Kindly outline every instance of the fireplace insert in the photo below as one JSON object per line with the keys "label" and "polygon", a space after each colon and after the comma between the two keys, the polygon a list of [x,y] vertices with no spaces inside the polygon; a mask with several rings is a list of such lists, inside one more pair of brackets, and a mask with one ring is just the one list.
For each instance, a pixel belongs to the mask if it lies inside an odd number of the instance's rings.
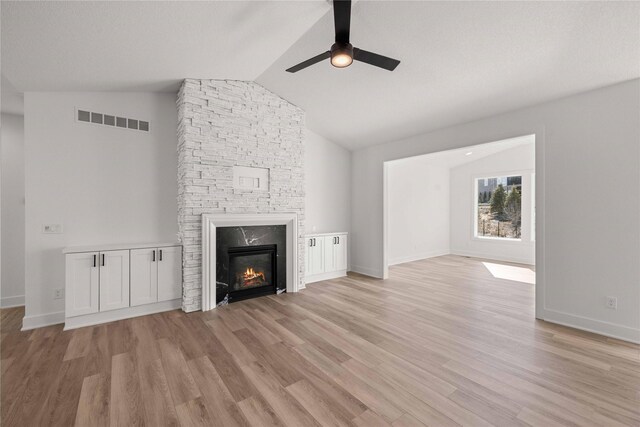
{"label": "fireplace insert", "polygon": [[277,276],[276,253],[277,245],[261,245],[259,246],[252,246],[232,247],[227,250],[229,259],[229,275],[228,279],[229,289],[229,302],[241,300],[254,297],[276,293]]}

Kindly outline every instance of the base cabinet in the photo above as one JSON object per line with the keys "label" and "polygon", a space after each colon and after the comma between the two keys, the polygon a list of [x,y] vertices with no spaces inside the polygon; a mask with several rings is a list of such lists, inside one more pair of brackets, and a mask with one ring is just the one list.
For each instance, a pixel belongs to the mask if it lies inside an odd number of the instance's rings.
{"label": "base cabinet", "polygon": [[148,249],[136,249],[130,251],[131,265],[131,306],[137,306],[152,303],[158,301],[158,267],[155,258],[154,252],[157,249]]}
{"label": "base cabinet", "polygon": [[87,322],[99,323],[111,320],[109,312],[117,313],[118,318],[125,318],[169,307],[176,308],[182,295],[182,247],[178,245],[75,252],[71,249],[65,249],[66,287],[65,291],[66,297],[65,318],[74,318],[73,324],[82,324],[85,320],[78,321],[76,317],[85,316]]}
{"label": "base cabinet", "polygon": [[100,311],[106,311],[129,307],[130,303],[129,298],[130,283],[129,268],[129,250],[117,250],[111,251],[100,252],[99,283]]}
{"label": "base cabinet", "polygon": [[158,248],[158,284],[157,289],[158,297],[158,301],[164,301],[181,298],[182,296],[182,247],[177,246],[173,247]]}
{"label": "base cabinet", "polygon": [[65,302],[65,309],[67,317],[97,313],[99,310],[99,283],[98,252],[90,252],[88,253],[75,253],[66,255],[65,265],[66,285],[65,293],[66,297]]}
{"label": "base cabinet", "polygon": [[325,267],[324,263],[325,259],[324,252],[324,237],[306,237],[306,251],[305,264],[306,276],[322,273],[325,271]]}
{"label": "base cabinet", "polygon": [[310,283],[345,276],[346,274],[348,262],[347,255],[347,242],[348,237],[347,233],[330,234],[310,235],[306,236],[306,257],[305,255],[306,267],[305,282]]}

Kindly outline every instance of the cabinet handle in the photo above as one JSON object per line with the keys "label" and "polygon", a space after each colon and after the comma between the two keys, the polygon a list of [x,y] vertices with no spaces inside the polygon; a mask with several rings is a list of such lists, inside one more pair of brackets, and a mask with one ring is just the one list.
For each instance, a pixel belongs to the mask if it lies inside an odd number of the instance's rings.
{"label": "cabinet handle", "polygon": [[95,253],[93,256],[93,267],[96,267],[97,265],[97,256]]}
{"label": "cabinet handle", "polygon": [[100,255],[102,256],[102,259],[101,266],[105,266],[105,256],[104,254]]}
{"label": "cabinet handle", "polygon": [[163,251],[161,250],[159,250],[159,261],[162,261],[162,255]]}
{"label": "cabinet handle", "polygon": [[156,260],[156,252],[154,249],[152,252],[152,262],[155,262]]}
{"label": "cabinet handle", "polygon": [[316,238],[313,239],[314,247],[316,246]]}
{"label": "cabinet handle", "polygon": [[339,241],[339,236],[337,236],[337,244],[341,243]]}
{"label": "cabinet handle", "polygon": [[335,238],[334,236],[333,241],[334,246],[337,242],[336,241],[336,237]]}

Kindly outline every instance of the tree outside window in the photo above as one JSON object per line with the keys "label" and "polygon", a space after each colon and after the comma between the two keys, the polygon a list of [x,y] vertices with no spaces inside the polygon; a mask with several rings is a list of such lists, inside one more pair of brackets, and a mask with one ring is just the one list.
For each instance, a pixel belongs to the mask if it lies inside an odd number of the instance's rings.
{"label": "tree outside window", "polygon": [[522,176],[502,176],[497,177],[477,179],[477,210],[477,237],[486,237],[516,239],[521,239]]}

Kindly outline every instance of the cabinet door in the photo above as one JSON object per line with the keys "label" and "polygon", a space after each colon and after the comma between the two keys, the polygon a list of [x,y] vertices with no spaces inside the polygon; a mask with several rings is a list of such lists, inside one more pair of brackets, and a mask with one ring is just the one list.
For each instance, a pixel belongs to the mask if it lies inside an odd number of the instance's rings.
{"label": "cabinet door", "polygon": [[157,290],[158,301],[163,301],[177,299],[182,297],[182,246],[175,246],[169,247],[158,248],[158,267]]}
{"label": "cabinet door", "polygon": [[122,308],[129,307],[129,250],[118,250],[116,251],[110,251],[100,252],[100,265],[99,269],[100,283],[100,311],[104,311]]}
{"label": "cabinet door", "polygon": [[144,249],[136,249],[130,251],[130,298],[131,306],[135,306],[157,302],[158,300],[158,263],[156,262],[157,252],[155,248],[148,248]]}
{"label": "cabinet door", "polygon": [[332,272],[337,270],[335,262],[335,247],[337,243],[337,238],[334,236],[326,236],[323,238],[324,252],[324,272]]}
{"label": "cabinet door", "polygon": [[333,246],[334,250],[334,265],[336,271],[346,270],[347,268],[348,247],[347,246],[347,234],[341,235],[336,235],[336,244]]}
{"label": "cabinet door", "polygon": [[68,254],[65,256],[66,278],[66,287],[65,291],[66,297],[65,316],[68,317],[97,313],[99,308],[99,283],[98,252],[86,253]]}
{"label": "cabinet door", "polygon": [[311,253],[313,249],[313,238],[309,237],[305,237],[305,275],[309,275],[312,274],[313,267],[312,266],[312,257]]}
{"label": "cabinet door", "polygon": [[309,274],[318,274],[324,272],[324,237],[313,237],[312,240],[312,246],[309,248],[310,250],[309,254],[311,267],[310,268]]}

